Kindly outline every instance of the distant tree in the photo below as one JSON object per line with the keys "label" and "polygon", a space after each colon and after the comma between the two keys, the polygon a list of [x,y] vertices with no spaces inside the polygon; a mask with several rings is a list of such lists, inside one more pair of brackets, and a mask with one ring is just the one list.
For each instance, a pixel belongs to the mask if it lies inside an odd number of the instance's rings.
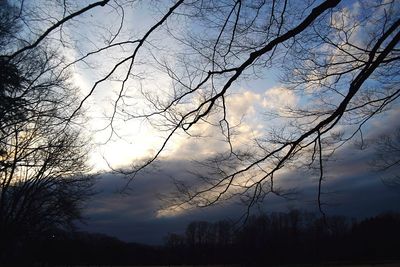
{"label": "distant tree", "polygon": [[226,220],[222,220],[215,223],[216,233],[216,243],[218,247],[226,247],[232,244],[233,240],[233,238],[234,226],[232,222]]}
{"label": "distant tree", "polygon": [[[399,243],[400,232],[399,228],[400,220],[399,214],[393,213],[387,213],[362,220],[358,222],[342,216],[327,216],[325,220],[316,214],[303,211],[292,210],[287,213],[275,213],[255,215],[251,215],[245,225],[232,231],[230,235],[231,243],[227,246],[216,246],[206,249],[200,246],[193,246],[187,239],[178,246],[169,246],[176,240],[185,240],[184,235],[169,234],[167,239],[166,248],[169,256],[174,264],[193,264],[201,262],[205,264],[232,264],[274,266],[281,264],[314,264],[338,261],[364,262],[370,260],[375,262],[400,259],[397,250]],[[196,229],[197,222],[188,223],[187,229]],[[220,221],[215,223],[208,222],[208,225],[218,225],[226,222]],[[296,235],[293,234],[294,225],[296,225]],[[328,224],[328,228],[323,225]]]}
{"label": "distant tree", "polygon": [[167,248],[172,249],[182,249],[185,244],[185,238],[180,235],[173,233],[169,233],[165,238],[165,244]]}
{"label": "distant tree", "polygon": [[8,52],[21,45],[18,35],[23,19],[16,8],[4,1],[0,1],[0,237],[0,262],[23,253],[23,245],[26,240],[37,240],[52,238],[57,229],[71,229],[74,221],[81,218],[82,204],[91,193],[93,177],[87,174],[89,169],[87,165],[88,140],[78,126],[83,120],[81,112],[70,117],[77,104],[76,89],[71,83],[67,74],[61,75],[55,71],[63,59],[59,57],[56,49],[52,47],[33,49],[11,58],[7,57]]}
{"label": "distant tree", "polygon": [[382,178],[385,184],[392,186],[400,186],[400,128],[396,128],[392,133],[383,135],[377,138],[374,144],[375,156],[372,162],[372,165],[375,170],[381,172]]}

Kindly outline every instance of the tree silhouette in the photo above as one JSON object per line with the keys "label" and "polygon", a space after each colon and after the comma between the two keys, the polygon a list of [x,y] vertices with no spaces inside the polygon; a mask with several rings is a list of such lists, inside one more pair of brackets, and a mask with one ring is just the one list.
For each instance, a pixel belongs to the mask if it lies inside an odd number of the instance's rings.
{"label": "tree silhouette", "polygon": [[70,116],[76,105],[76,88],[71,84],[68,74],[60,75],[54,72],[62,59],[58,57],[56,49],[33,48],[26,52],[21,52],[12,57],[4,56],[20,45],[17,37],[23,20],[18,11],[5,1],[1,1],[0,16],[0,127],[0,251],[0,262],[19,260],[25,254],[24,245],[28,240],[40,240],[54,237],[54,233],[59,229],[71,229],[74,221],[81,218],[80,212],[83,202],[91,193],[93,177],[87,174],[89,169],[86,162],[88,149],[87,141],[77,124],[83,122],[82,113]]}
{"label": "tree silhouette", "polygon": [[[226,264],[233,263],[247,265],[254,265],[273,266],[285,264],[322,264],[328,262],[350,261],[354,263],[358,261],[369,261],[377,264],[381,261],[388,261],[393,260],[393,266],[399,258],[395,249],[398,242],[399,232],[398,227],[400,222],[399,214],[388,213],[379,215],[359,221],[341,216],[329,216],[325,218],[330,230],[324,227],[324,221],[316,214],[294,210],[287,213],[276,213],[253,215],[249,217],[247,224],[230,232],[231,243],[226,245],[219,244],[213,247],[193,246],[191,240],[177,234],[170,234],[166,239],[166,243],[170,257],[174,260],[170,263],[179,264],[193,264],[205,260],[204,264]],[[200,222],[193,222],[187,225],[187,230],[196,228]],[[179,240],[179,246],[169,246],[174,240]],[[208,257],[201,257],[203,251],[206,251]],[[209,226],[219,224],[220,222],[208,223]]]}
{"label": "tree silhouette", "polygon": [[[160,2],[158,19],[138,31],[129,31],[126,12],[149,6],[138,1],[100,1],[84,6],[65,1],[55,4],[55,19],[35,10],[32,6],[29,14],[37,14],[42,30],[38,30],[38,19],[25,20],[34,34],[27,34],[22,46],[10,50],[2,57],[4,61],[10,61],[49,42],[78,51],[78,55],[62,65],[62,71],[81,65],[89,66],[96,78],[70,115],[72,119],[97,92],[113,86],[115,93],[108,115],[108,123],[105,129],[113,136],[119,136],[118,122],[139,121],[160,131],[163,139],[153,154],[144,160],[133,162],[131,166],[114,170],[127,175],[128,183],[140,172],[159,159],[175,137],[181,134],[196,138],[204,125],[218,130],[225,143],[222,152],[202,160],[212,175],[199,174],[199,181],[193,185],[177,181],[179,194],[168,209],[177,210],[193,206],[208,206],[220,201],[241,196],[250,208],[269,194],[285,195],[285,189],[276,187],[275,181],[283,169],[298,166],[318,169],[318,205],[323,213],[321,196],[326,161],[335,151],[355,138],[363,139],[363,129],[370,120],[398,103],[400,19],[398,1],[341,2],[336,0],[298,2],[285,0],[261,1],[236,0],[223,2],[214,0],[190,1],[180,0],[172,3]],[[268,118],[279,117],[282,122],[245,141],[237,141],[239,127],[230,117],[229,96],[240,82],[255,79],[280,70],[283,92],[301,95],[306,103],[282,107],[277,111],[259,111],[269,114]],[[113,14],[113,24],[97,25],[96,12]],[[148,85],[158,74],[169,81],[167,86]],[[75,37],[82,25],[93,26],[84,37]],[[51,7],[40,6],[40,10]],[[25,9],[21,4],[21,14]]]}

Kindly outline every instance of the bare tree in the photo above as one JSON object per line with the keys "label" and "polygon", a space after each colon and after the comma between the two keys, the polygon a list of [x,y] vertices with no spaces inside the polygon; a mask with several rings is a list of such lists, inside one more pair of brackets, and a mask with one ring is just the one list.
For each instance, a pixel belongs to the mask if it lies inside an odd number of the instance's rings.
{"label": "bare tree", "polygon": [[[92,69],[96,78],[71,115],[78,113],[95,93],[111,87],[115,89],[112,104],[107,114],[108,120],[105,130],[109,130],[111,136],[119,136],[119,122],[140,121],[161,132],[163,139],[153,154],[143,161],[135,161],[131,166],[116,170],[127,175],[128,183],[140,172],[155,162],[162,155],[173,138],[178,135],[199,136],[198,129],[205,125],[218,130],[226,144],[220,152],[202,161],[211,172],[199,175],[200,181],[193,186],[177,181],[179,193],[170,209],[174,210],[193,206],[208,206],[231,197],[244,197],[249,208],[269,194],[285,195],[283,190],[275,186],[281,170],[295,165],[315,168],[319,171],[317,202],[322,212],[321,191],[326,161],[339,148],[354,138],[363,139],[363,127],[374,117],[398,104],[399,90],[399,42],[400,36],[399,3],[395,1],[342,2],[337,0],[297,2],[285,0],[263,1],[247,1],[241,0],[223,1],[205,0],[154,1],[159,7],[158,17],[141,31],[129,32],[125,12],[150,6],[140,1],[97,1],[87,6],[78,6],[65,1],[58,6],[59,17],[47,17],[48,25],[20,48],[10,51],[5,58],[9,60],[40,46],[47,41],[75,48],[80,54],[63,66],[62,70],[84,65]],[[306,103],[281,108],[282,112],[259,111],[269,117],[278,117],[284,121],[249,140],[245,145],[236,141],[237,125],[230,118],[229,95],[241,81],[257,79],[277,70],[282,72],[282,87],[294,94],[301,95]],[[80,39],[71,37],[68,41],[62,38],[68,31],[77,33],[80,24],[96,19],[84,15],[100,6],[119,20],[115,25],[93,26],[93,30]],[[147,82],[159,75],[168,80],[169,84],[160,88]],[[100,37],[93,34],[102,29]]]}
{"label": "bare tree", "polygon": [[79,125],[84,119],[81,112],[71,117],[77,101],[76,87],[71,84],[68,74],[60,75],[54,71],[63,59],[58,57],[57,50],[50,47],[33,48],[28,52],[21,52],[10,58],[5,55],[19,44],[15,39],[21,27],[22,20],[17,9],[2,1],[0,12],[0,71],[0,188],[0,224],[1,246],[0,262],[20,249],[14,248],[25,240],[48,238],[55,229],[64,229],[72,227],[75,220],[80,219],[82,204],[92,192],[93,176],[88,175],[89,168],[87,164],[88,141]]}

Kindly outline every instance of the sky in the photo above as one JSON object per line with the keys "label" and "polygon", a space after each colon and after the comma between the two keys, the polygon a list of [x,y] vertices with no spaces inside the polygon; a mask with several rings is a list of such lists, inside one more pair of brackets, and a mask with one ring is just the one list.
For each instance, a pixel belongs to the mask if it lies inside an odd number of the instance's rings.
{"label": "sky", "polygon": [[[96,194],[86,203],[83,214],[86,220],[86,224],[79,224],[82,230],[108,234],[126,241],[160,245],[168,232],[182,233],[189,222],[195,220],[214,221],[224,219],[237,220],[247,209],[237,198],[206,208],[190,208],[176,212],[166,212],[164,208],[168,197],[176,191],[172,179],[193,180],[192,172],[198,170],[195,160],[204,159],[226,149],[226,145],[218,128],[206,123],[196,125],[190,134],[202,134],[202,138],[193,138],[184,134],[174,136],[162,153],[157,163],[138,175],[124,192],[120,193],[127,183],[127,178],[111,171],[109,167],[123,168],[155,153],[162,143],[165,132],[156,131],[147,120],[131,120],[122,115],[113,123],[114,134],[110,132],[109,117],[113,110],[113,101],[118,93],[123,76],[128,67],[124,65],[121,70],[113,75],[112,80],[101,84],[84,105],[89,119],[87,127],[93,139],[93,150],[89,160],[94,172],[98,173],[95,188]],[[325,204],[324,209],[328,215],[342,215],[358,218],[362,218],[390,210],[400,212],[400,186],[390,185],[385,182],[390,174],[376,171],[370,166],[375,152],[372,140],[383,134],[393,133],[393,129],[399,128],[400,109],[395,104],[392,109],[370,121],[365,127],[364,138],[372,143],[361,151],[353,141],[339,149],[326,165],[322,197]],[[278,79],[283,74],[273,67],[255,77],[234,83],[226,99],[228,120],[238,133],[233,142],[239,148],[248,146],[251,140],[258,138],[271,129],[283,125],[282,117],[286,115],[285,107],[307,104],[308,99],[292,90],[287,89]],[[152,45],[145,46],[132,73],[133,77],[127,87],[128,91],[125,106],[134,105],[138,113],[147,109],[141,89],[150,95],[156,93],[162,97],[170,94],[172,85],[167,75],[159,69],[149,67],[161,53],[166,52],[165,59],[177,64],[171,50],[179,48],[179,44],[163,32],[155,32],[148,42],[158,46],[151,51]],[[251,212],[285,212],[293,208],[317,212],[317,187],[318,173],[305,169],[289,168],[279,174],[278,185],[296,192],[291,200],[270,195]],[[120,9],[116,5],[114,9],[96,9],[65,30],[75,43],[75,49],[65,49],[66,56],[75,59],[102,44],[87,41],[92,39],[105,41],[118,29],[118,22],[121,17]],[[111,50],[73,66],[73,80],[82,89],[82,95],[86,95],[96,80],[103,76],[118,59],[129,54],[133,47],[126,46]],[[116,41],[128,36],[141,36],[166,10],[166,6],[148,6],[142,2],[124,10],[124,26]],[[346,12],[358,12],[358,1],[346,1]],[[185,29],[176,27],[176,34],[185,34]],[[269,118],[268,113],[278,114],[278,118]],[[97,27],[89,27],[88,21]],[[178,26],[172,23],[168,26]]]}
{"label": "sky", "polygon": [[[92,232],[99,232],[107,234],[128,242],[136,242],[154,245],[159,245],[163,243],[163,238],[169,233],[183,233],[188,223],[192,221],[216,221],[225,219],[236,221],[246,212],[246,206],[238,201],[225,202],[208,208],[194,208],[176,215],[164,216],[160,215],[159,211],[165,204],[165,195],[174,192],[171,177],[183,178],[191,175],[186,172],[195,167],[191,161],[172,161],[164,160],[157,170],[138,176],[131,186],[131,190],[123,194],[118,193],[119,189],[125,185],[126,181],[124,177],[106,173],[99,176],[99,181],[96,185],[97,194],[88,201],[84,214],[86,218],[86,225],[82,225],[81,229]],[[400,212],[400,186],[387,186],[382,180],[386,178],[382,173],[374,173],[370,168],[368,161],[371,156],[350,148],[336,156],[340,159],[330,167],[333,171],[329,171],[329,178],[325,183],[323,189],[323,198],[327,205],[323,209],[329,216],[342,215],[352,218],[360,219],[388,211],[395,211]],[[253,215],[262,212],[286,212],[292,209],[306,210],[318,213],[316,202],[317,185],[315,175],[310,175],[310,173],[293,170],[279,181],[289,188],[296,189],[296,193],[291,200],[271,195],[251,211]]]}

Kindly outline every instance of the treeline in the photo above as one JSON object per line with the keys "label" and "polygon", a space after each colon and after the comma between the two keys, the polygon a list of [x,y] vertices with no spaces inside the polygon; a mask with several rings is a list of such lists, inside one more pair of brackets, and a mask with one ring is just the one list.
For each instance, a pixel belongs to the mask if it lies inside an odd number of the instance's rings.
{"label": "treeline", "polygon": [[204,222],[193,222],[188,225],[184,234],[169,234],[165,241],[170,264],[235,264],[268,266],[269,265],[299,263],[312,263],[334,261],[356,261],[399,260],[400,256],[399,250],[400,244],[400,214],[390,213],[383,214],[358,222],[342,216],[335,216],[323,218],[312,213],[293,210],[287,213],[278,213],[264,214],[250,217],[246,225],[241,230],[236,230],[233,224],[226,221],[222,221],[214,223]]}
{"label": "treeline", "polygon": [[287,213],[278,213],[264,214],[250,217],[246,225],[239,229],[233,223],[224,220],[216,222],[197,221],[190,223],[182,234],[171,233],[167,235],[163,246],[150,246],[141,244],[127,243],[106,235],[80,232],[53,231],[35,239],[22,241],[13,252],[7,255],[8,261],[4,266],[27,266],[31,264],[37,266],[45,265],[49,266],[100,265],[188,265],[239,264],[243,266],[264,266],[297,263],[295,264],[340,261],[362,262],[367,261],[400,261],[400,214],[394,213],[386,213],[357,222],[344,217],[334,216],[323,219],[316,215],[311,213],[293,210]]}

